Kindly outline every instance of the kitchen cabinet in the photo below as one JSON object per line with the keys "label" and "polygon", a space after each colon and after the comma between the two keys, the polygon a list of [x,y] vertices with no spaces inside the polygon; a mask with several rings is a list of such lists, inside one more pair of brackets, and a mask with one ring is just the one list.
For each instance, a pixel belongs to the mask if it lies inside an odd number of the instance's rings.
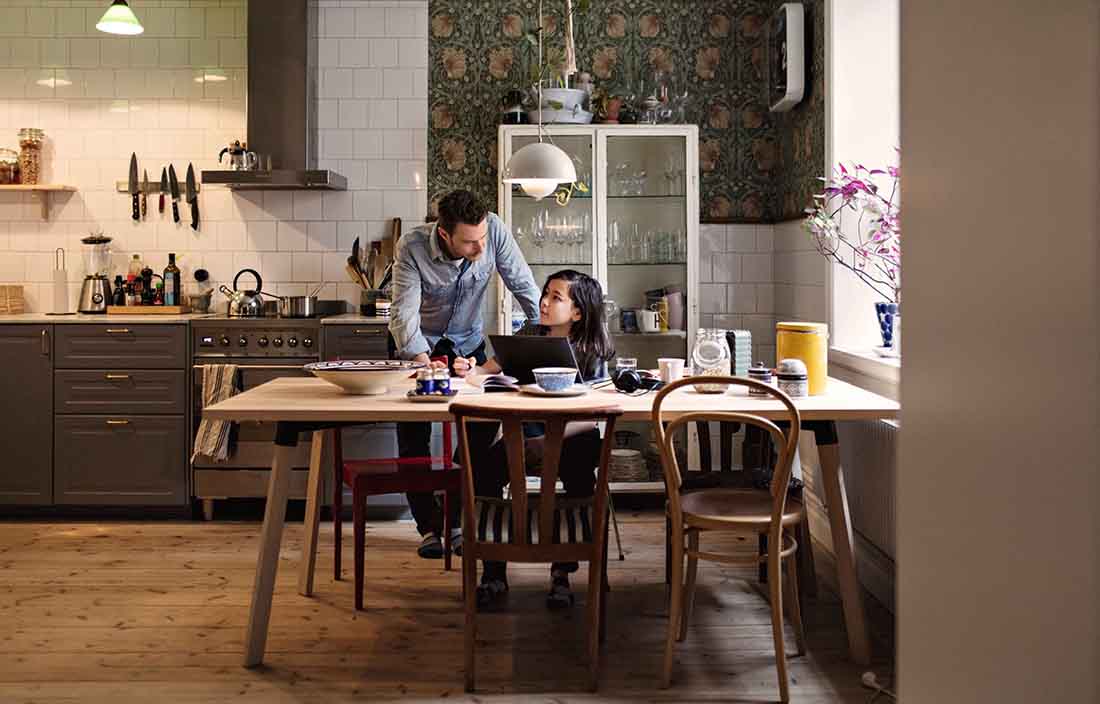
{"label": "kitchen cabinet", "polygon": [[[579,180],[587,186],[587,192],[575,189],[565,206],[558,203],[553,196],[536,201],[512,184],[498,183],[501,214],[523,252],[540,287],[550,273],[563,269],[574,269],[593,276],[601,283],[606,296],[621,310],[656,309],[658,296],[678,303],[665,331],[631,332],[609,320],[617,356],[636,357],[641,368],[656,368],[658,357],[687,358],[696,331],[698,316],[698,132],[694,125],[544,125],[547,138],[573,158]],[[499,168],[502,173],[511,155],[522,147],[539,139],[536,125],[500,126]],[[512,296],[498,283],[498,330],[502,334],[513,332]]]}
{"label": "kitchen cabinet", "polygon": [[53,325],[0,325],[0,388],[4,397],[0,409],[0,430],[4,438],[4,448],[0,460],[0,505],[44,505],[52,502],[52,417],[53,413],[52,376],[53,372],[52,345]]}
{"label": "kitchen cabinet", "polygon": [[57,416],[55,423],[54,472],[54,500],[58,504],[105,505],[182,505],[188,501],[186,478],[187,451],[185,419],[180,416],[86,415]]}
{"label": "kitchen cabinet", "polygon": [[123,324],[86,324],[58,326],[56,346],[57,367],[68,369],[184,369],[187,358],[187,325]]}
{"label": "kitchen cabinet", "polygon": [[324,325],[324,343],[323,352],[325,360],[358,359],[388,359],[388,326],[384,324],[369,324],[347,325]]}

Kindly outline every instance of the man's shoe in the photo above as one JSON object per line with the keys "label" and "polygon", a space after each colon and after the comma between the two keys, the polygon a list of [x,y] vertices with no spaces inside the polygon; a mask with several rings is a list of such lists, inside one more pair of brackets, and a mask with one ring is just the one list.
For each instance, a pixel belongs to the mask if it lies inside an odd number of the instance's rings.
{"label": "man's shoe", "polygon": [[428,533],[423,536],[417,551],[418,556],[425,559],[442,559],[443,555],[443,546],[439,536],[434,533]]}

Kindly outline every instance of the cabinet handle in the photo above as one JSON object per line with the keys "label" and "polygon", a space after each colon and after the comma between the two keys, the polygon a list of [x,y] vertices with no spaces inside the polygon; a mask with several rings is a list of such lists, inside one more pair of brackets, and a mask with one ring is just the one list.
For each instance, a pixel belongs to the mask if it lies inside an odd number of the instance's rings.
{"label": "cabinet handle", "polygon": [[107,334],[127,334],[132,331],[128,328],[109,328],[105,330]]}
{"label": "cabinet handle", "polygon": [[353,332],[354,335],[373,336],[380,336],[383,334],[381,329],[355,329]]}
{"label": "cabinet handle", "polygon": [[43,328],[41,332],[41,352],[43,356],[49,357],[50,355],[49,333],[47,329]]}
{"label": "cabinet handle", "polygon": [[107,425],[121,426],[122,425],[129,425],[131,421],[124,419],[108,419],[106,422]]}
{"label": "cabinet handle", "polygon": [[105,373],[105,380],[126,380],[130,379],[130,375],[126,374],[119,374]]}

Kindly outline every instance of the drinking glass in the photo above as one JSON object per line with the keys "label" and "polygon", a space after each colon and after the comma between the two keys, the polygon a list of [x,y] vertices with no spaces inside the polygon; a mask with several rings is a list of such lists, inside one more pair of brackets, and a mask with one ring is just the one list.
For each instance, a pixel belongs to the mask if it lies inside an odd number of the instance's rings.
{"label": "drinking glass", "polygon": [[608,257],[609,263],[614,264],[622,263],[623,255],[623,242],[618,221],[611,221],[608,233]]}
{"label": "drinking glass", "polygon": [[636,370],[638,365],[637,358],[629,357],[617,357],[615,361],[615,374],[630,370]]}

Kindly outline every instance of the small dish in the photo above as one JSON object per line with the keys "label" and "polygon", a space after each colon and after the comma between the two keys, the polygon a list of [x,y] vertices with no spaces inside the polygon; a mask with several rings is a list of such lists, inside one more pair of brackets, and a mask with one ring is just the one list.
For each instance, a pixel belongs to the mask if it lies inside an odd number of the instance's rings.
{"label": "small dish", "polygon": [[562,390],[550,391],[545,389],[536,384],[520,385],[519,390],[524,393],[537,396],[550,397],[572,397],[581,396],[587,394],[590,390],[588,386],[581,384],[575,384]]}
{"label": "small dish", "polygon": [[453,389],[448,394],[417,394],[414,389],[407,392],[406,397],[409,401],[419,403],[444,403],[448,402],[454,398],[459,394],[459,390]]}
{"label": "small dish", "polygon": [[570,388],[574,383],[576,379],[577,373],[576,369],[567,367],[540,367],[532,370],[532,373],[538,386],[547,391],[554,392]]}

